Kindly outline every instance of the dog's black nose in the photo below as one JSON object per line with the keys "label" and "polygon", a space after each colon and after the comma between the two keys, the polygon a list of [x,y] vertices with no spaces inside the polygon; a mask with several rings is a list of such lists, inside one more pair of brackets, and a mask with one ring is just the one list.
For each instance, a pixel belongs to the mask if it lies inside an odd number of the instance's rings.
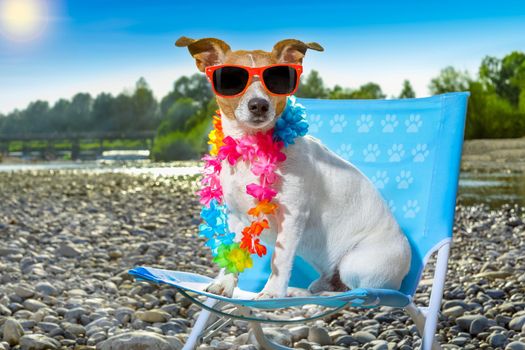
{"label": "dog's black nose", "polygon": [[268,112],[269,108],[269,102],[266,100],[262,98],[253,98],[249,100],[248,104],[248,108],[251,113],[256,116],[261,116]]}

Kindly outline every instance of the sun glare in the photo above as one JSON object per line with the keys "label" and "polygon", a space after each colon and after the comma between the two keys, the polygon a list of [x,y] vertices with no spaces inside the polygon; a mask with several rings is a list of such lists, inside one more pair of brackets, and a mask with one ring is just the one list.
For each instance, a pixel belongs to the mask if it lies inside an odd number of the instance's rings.
{"label": "sun glare", "polygon": [[0,33],[4,35],[9,39],[17,41],[29,41],[39,36],[45,28],[47,20],[46,15],[47,10],[45,6],[45,2],[41,0],[0,0]]}

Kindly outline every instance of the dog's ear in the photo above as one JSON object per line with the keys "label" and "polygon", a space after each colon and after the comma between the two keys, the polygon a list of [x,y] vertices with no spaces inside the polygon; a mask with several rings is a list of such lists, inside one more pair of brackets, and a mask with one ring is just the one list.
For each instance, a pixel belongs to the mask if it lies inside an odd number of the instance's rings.
{"label": "dog's ear", "polygon": [[205,38],[197,40],[182,36],[176,41],[175,45],[178,47],[187,47],[190,53],[196,61],[196,65],[200,71],[204,72],[206,67],[221,64],[223,63],[226,55],[231,49],[229,45],[220,39],[212,38]]}
{"label": "dog's ear", "polygon": [[272,51],[272,54],[276,60],[280,63],[284,63],[301,64],[307,50],[308,49],[319,51],[324,51],[323,47],[317,43],[313,42],[309,43],[305,43],[301,41],[294,39],[285,39],[275,44]]}

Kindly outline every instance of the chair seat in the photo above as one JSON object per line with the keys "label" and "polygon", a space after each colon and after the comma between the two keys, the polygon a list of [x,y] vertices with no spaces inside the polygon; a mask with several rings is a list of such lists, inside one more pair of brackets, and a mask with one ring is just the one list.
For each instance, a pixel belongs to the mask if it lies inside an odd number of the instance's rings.
{"label": "chair seat", "polygon": [[315,304],[321,306],[337,308],[346,305],[358,307],[374,307],[379,306],[404,307],[410,303],[411,297],[395,290],[363,288],[356,289],[331,295],[317,295],[254,300],[256,293],[246,291],[236,288],[233,298],[221,296],[203,291],[207,285],[214,280],[210,277],[188,272],[166,270],[148,267],[135,267],[128,272],[138,279],[144,280],[150,282],[170,285],[183,290],[194,293],[228,303],[251,308],[264,309],[274,309],[292,307]]}

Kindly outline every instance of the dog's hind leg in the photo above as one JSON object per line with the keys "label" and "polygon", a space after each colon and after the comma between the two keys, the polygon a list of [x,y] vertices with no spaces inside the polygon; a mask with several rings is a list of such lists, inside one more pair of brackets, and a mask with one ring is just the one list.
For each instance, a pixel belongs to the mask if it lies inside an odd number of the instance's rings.
{"label": "dog's hind leg", "polygon": [[323,292],[339,292],[348,290],[347,286],[342,282],[339,275],[339,271],[335,270],[331,275],[326,274],[322,275],[316,280],[312,282],[308,288],[309,292],[313,294],[317,294]]}
{"label": "dog's hind leg", "polygon": [[405,257],[402,252],[403,247],[395,246],[395,244],[389,245],[387,249],[383,249],[373,241],[366,244],[362,243],[352,249],[344,256],[339,265],[340,280],[350,289],[361,288],[384,288],[397,290],[400,286],[403,278],[407,271],[406,267],[407,263],[404,259]]}

